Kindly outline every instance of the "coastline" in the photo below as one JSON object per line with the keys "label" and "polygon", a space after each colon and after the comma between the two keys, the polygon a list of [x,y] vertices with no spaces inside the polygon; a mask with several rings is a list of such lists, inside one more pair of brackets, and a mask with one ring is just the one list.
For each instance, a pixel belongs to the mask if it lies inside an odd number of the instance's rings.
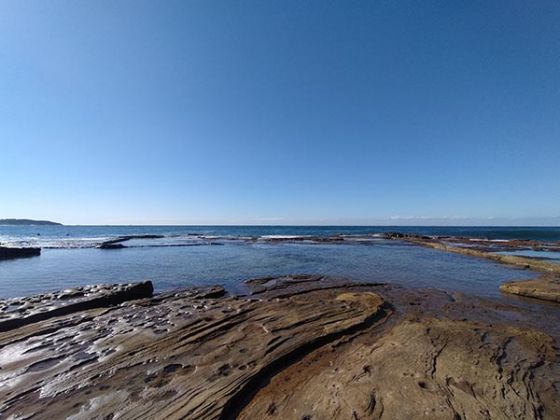
{"label": "coastline", "polygon": [[[303,227],[305,234],[272,234],[271,227],[245,227],[245,236],[231,236],[227,229],[220,235],[208,235],[215,232],[178,232],[150,231],[155,227],[142,227],[140,231],[129,232],[125,235],[109,236],[109,232],[97,231],[98,239],[91,237],[68,237],[66,230],[56,231],[63,249],[75,249],[98,248],[108,254],[85,253],[83,257],[73,251],[62,255],[62,248],[56,262],[52,263],[51,250],[57,250],[56,238],[38,236],[39,241],[46,244],[47,256],[34,260],[30,267],[24,262],[18,265],[6,265],[5,275],[31,286],[22,289],[20,296],[66,286],[72,288],[75,284],[74,278],[91,278],[91,272],[80,270],[80,266],[90,266],[91,259],[102,265],[106,277],[96,276],[89,281],[95,283],[111,279],[122,281],[135,281],[140,278],[153,278],[160,282],[163,274],[167,283],[174,283],[174,276],[184,275],[182,258],[193,259],[189,255],[205,255],[205,263],[189,262],[189,266],[197,268],[185,273],[203,284],[211,284],[224,275],[231,277],[226,267],[228,254],[235,253],[241,258],[270,259],[266,269],[238,267],[230,283],[252,276],[300,272],[311,272],[332,275],[348,275],[360,280],[378,281],[384,276],[391,278],[393,273],[411,262],[404,260],[397,261],[390,250],[383,251],[386,243],[413,245],[488,261],[506,267],[531,271],[527,278],[518,278],[513,269],[495,270],[488,266],[488,272],[482,276],[473,271],[464,271],[463,267],[474,267],[472,263],[464,264],[459,258],[441,274],[434,273],[440,285],[423,280],[422,288],[433,286],[480,293],[480,289],[471,291],[466,283],[462,284],[460,279],[476,279],[484,289],[484,294],[497,294],[498,288],[503,292],[559,302],[560,296],[560,243],[554,230],[540,230],[536,233],[525,232],[533,237],[552,236],[552,241],[530,239],[490,239],[481,237],[425,235],[404,232],[350,233],[335,233],[338,227]],[[339,269],[335,272],[326,264],[306,267],[306,254],[317,261],[324,261],[329,252],[313,252],[312,245],[331,245],[339,248],[345,261],[361,258],[353,273]],[[37,256],[41,255],[41,249],[23,237],[19,247],[7,242],[10,247],[0,246],[0,260]],[[283,263],[291,259],[290,251],[285,247],[283,259],[273,252],[265,252],[264,246],[312,246],[301,250],[302,259],[284,268]],[[172,259],[173,267],[169,272],[153,270],[158,264],[147,265],[146,256],[154,260],[143,249],[153,249],[150,254]],[[375,260],[392,261],[392,271],[386,269],[376,278],[359,277],[369,269],[376,270]],[[406,272],[405,284],[413,284],[422,273],[430,273],[436,266],[425,265],[421,271]],[[367,253],[370,263],[369,267],[358,251],[351,251],[344,245],[369,245]],[[137,276],[124,273],[116,261],[137,265]],[[31,278],[38,284],[47,284],[50,277],[64,280],[42,290],[29,284]],[[407,251],[403,258],[416,258],[415,263],[421,263],[422,254]],[[221,251],[207,249],[211,245],[228,245],[228,250]],[[217,272],[215,276],[207,275],[209,265]],[[7,295],[16,296],[17,291],[3,290]],[[496,228],[491,237],[496,237],[503,228]],[[106,270],[104,261],[110,262],[114,268]],[[237,244],[246,245],[245,250],[231,247]],[[496,280],[485,285],[483,277]],[[187,251],[193,247],[200,247],[201,251]],[[441,280],[451,278],[453,285]],[[74,274],[67,273],[68,263]],[[512,254],[521,254],[529,252],[533,254],[526,256]],[[77,232],[92,234],[83,231],[81,226]],[[487,268],[481,265],[478,273]],[[507,231],[505,237],[513,232]],[[127,252],[116,253],[112,250]],[[64,226],[56,229],[68,229]]]}
{"label": "coastline", "polygon": [[[518,301],[486,298],[473,294],[426,288],[403,287],[389,282],[365,283],[350,278],[302,275],[246,279],[247,294],[231,295],[220,285],[182,289],[155,294],[151,282],[77,287],[57,292],[0,301],[0,416],[85,418],[98,417],[246,419],[259,418],[473,418],[552,419],[560,416],[558,343],[560,339],[560,315],[558,307],[560,265],[528,257],[496,254],[500,252],[547,246],[535,241],[497,241],[489,246],[484,240],[387,233],[384,239],[487,260],[539,273],[539,278],[505,283],[499,288],[504,292],[521,296]],[[271,237],[263,240],[272,243],[348,244],[350,238],[338,235],[330,237]],[[121,249],[137,237],[122,237],[108,240],[104,249]],[[380,239],[351,237],[352,242]]]}

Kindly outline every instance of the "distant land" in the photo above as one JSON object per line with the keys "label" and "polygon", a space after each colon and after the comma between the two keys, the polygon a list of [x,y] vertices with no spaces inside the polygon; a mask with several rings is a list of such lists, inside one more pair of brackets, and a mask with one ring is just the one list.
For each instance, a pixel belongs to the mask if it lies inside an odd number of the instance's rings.
{"label": "distant land", "polygon": [[63,225],[60,223],[49,221],[42,220],[22,219],[0,219],[0,225],[22,226],[25,225]]}

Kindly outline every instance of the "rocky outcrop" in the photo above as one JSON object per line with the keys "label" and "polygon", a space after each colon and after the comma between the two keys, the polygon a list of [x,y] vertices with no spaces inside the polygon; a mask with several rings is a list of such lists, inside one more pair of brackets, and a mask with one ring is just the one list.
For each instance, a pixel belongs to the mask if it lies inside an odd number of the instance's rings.
{"label": "rocky outcrop", "polygon": [[411,320],[400,323],[372,344],[371,337],[361,336],[350,345],[339,347],[336,352],[318,351],[305,360],[291,366],[277,376],[258,392],[238,418],[243,419],[305,418],[376,419],[518,419],[559,418],[560,403],[553,379],[547,378],[544,370],[552,364],[557,368],[554,340],[541,333],[508,327],[497,329],[478,323],[431,319]]}
{"label": "rocky outcrop", "polygon": [[106,285],[86,286],[25,298],[17,298],[0,300],[0,332],[8,331],[26,325],[91,309],[107,307],[120,304],[125,301],[151,297],[153,292],[153,286],[150,280],[145,282],[123,285]]}
{"label": "rocky outcrop", "polygon": [[[522,308],[438,291],[418,291],[385,285],[369,285],[316,276],[290,276],[249,280],[251,294],[244,297],[228,296],[220,286],[175,291],[116,305],[88,308],[64,316],[50,317],[0,333],[0,418],[147,418],[228,419],[232,418],[311,419],[419,418],[434,419],[554,419],[560,415],[560,400],[557,387],[560,374],[553,338],[524,319],[533,314]],[[78,289],[59,294],[57,300],[82,298]],[[532,320],[543,328],[549,325],[540,318]],[[555,318],[550,323],[553,333],[559,324]]]}
{"label": "rocky outcrop", "polygon": [[97,247],[100,249],[121,249],[126,247],[123,244],[119,243],[108,242],[104,242]]}
{"label": "rocky outcrop", "polygon": [[518,281],[505,283],[500,286],[500,290],[507,293],[544,300],[560,303],[560,276],[555,276],[545,275],[533,280]]}
{"label": "rocky outcrop", "polygon": [[86,310],[69,317],[48,320],[0,334],[0,359],[5,360],[0,375],[0,417],[13,415],[58,418],[76,415],[88,418],[111,418],[115,416],[142,418],[219,418],[234,410],[259,384],[273,373],[317,348],[343,336],[369,326],[385,316],[382,298],[371,292],[345,294],[333,290],[313,292],[311,296],[301,295],[269,300],[230,297],[214,298],[200,297],[208,291],[191,290],[118,307]]}
{"label": "rocky outcrop", "polygon": [[12,259],[21,258],[26,258],[35,256],[39,256],[41,253],[41,248],[29,247],[6,247],[0,246],[0,260]]}
{"label": "rocky outcrop", "polygon": [[160,239],[166,237],[163,235],[147,234],[145,235],[130,235],[117,237],[117,238],[105,241],[98,245],[98,249],[121,249],[127,247],[121,243],[135,239]]}

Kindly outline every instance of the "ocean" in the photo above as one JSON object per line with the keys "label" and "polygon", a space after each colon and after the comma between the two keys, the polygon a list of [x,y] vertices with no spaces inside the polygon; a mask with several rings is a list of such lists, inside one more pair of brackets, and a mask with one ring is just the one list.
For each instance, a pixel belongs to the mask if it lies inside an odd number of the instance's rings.
{"label": "ocean", "polygon": [[[13,246],[39,246],[43,248],[42,256],[38,257],[0,262],[0,298],[33,294],[87,284],[132,282],[148,279],[153,280],[157,292],[188,286],[222,284],[232,293],[245,293],[243,280],[262,276],[294,274],[319,274],[345,277],[361,281],[388,282],[411,287],[433,287],[450,291],[461,291],[486,296],[499,296],[498,285],[505,281],[533,277],[533,273],[504,266],[488,261],[411,245],[406,243],[375,238],[376,234],[393,231],[431,235],[467,236],[492,240],[509,239],[532,239],[546,241],[560,241],[560,227],[500,227],[308,226],[0,226],[0,243]],[[326,243],[271,243],[262,239],[301,236],[332,236],[337,234],[352,235],[370,235],[370,241],[364,242],[357,240],[342,244]],[[125,243],[127,249],[105,250],[95,248],[103,241],[125,235],[148,235],[163,235],[160,239],[136,239]]]}

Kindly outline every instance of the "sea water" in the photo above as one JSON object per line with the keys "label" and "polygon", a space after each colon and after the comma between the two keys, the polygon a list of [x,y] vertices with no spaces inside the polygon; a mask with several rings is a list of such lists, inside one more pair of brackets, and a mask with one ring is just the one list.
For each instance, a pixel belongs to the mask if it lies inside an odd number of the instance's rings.
{"label": "sea water", "polygon": [[[228,226],[30,226],[14,227],[2,226],[0,230],[0,242],[8,245],[43,246],[42,256],[0,262],[0,297],[22,296],[87,284],[132,282],[149,279],[153,281],[157,292],[188,286],[222,284],[231,292],[242,293],[246,291],[243,280],[262,276],[297,274],[322,274],[369,282],[388,282],[413,287],[431,287],[452,291],[460,291],[487,296],[499,295],[498,287],[504,281],[534,277],[534,273],[504,266],[482,259],[447,253],[398,241],[390,241],[374,236],[383,232],[396,231],[429,235],[470,236],[491,239],[506,239],[515,238],[549,240],[560,240],[560,228],[519,228],[367,227],[331,227],[301,226],[294,227]],[[363,243],[357,240],[346,243],[267,242],[261,238],[315,236],[331,236],[336,234],[355,235],[369,235],[371,239]],[[162,235],[160,239],[137,239],[125,243],[127,249],[105,250],[95,248],[102,241],[124,235],[143,235],[147,234]]]}

